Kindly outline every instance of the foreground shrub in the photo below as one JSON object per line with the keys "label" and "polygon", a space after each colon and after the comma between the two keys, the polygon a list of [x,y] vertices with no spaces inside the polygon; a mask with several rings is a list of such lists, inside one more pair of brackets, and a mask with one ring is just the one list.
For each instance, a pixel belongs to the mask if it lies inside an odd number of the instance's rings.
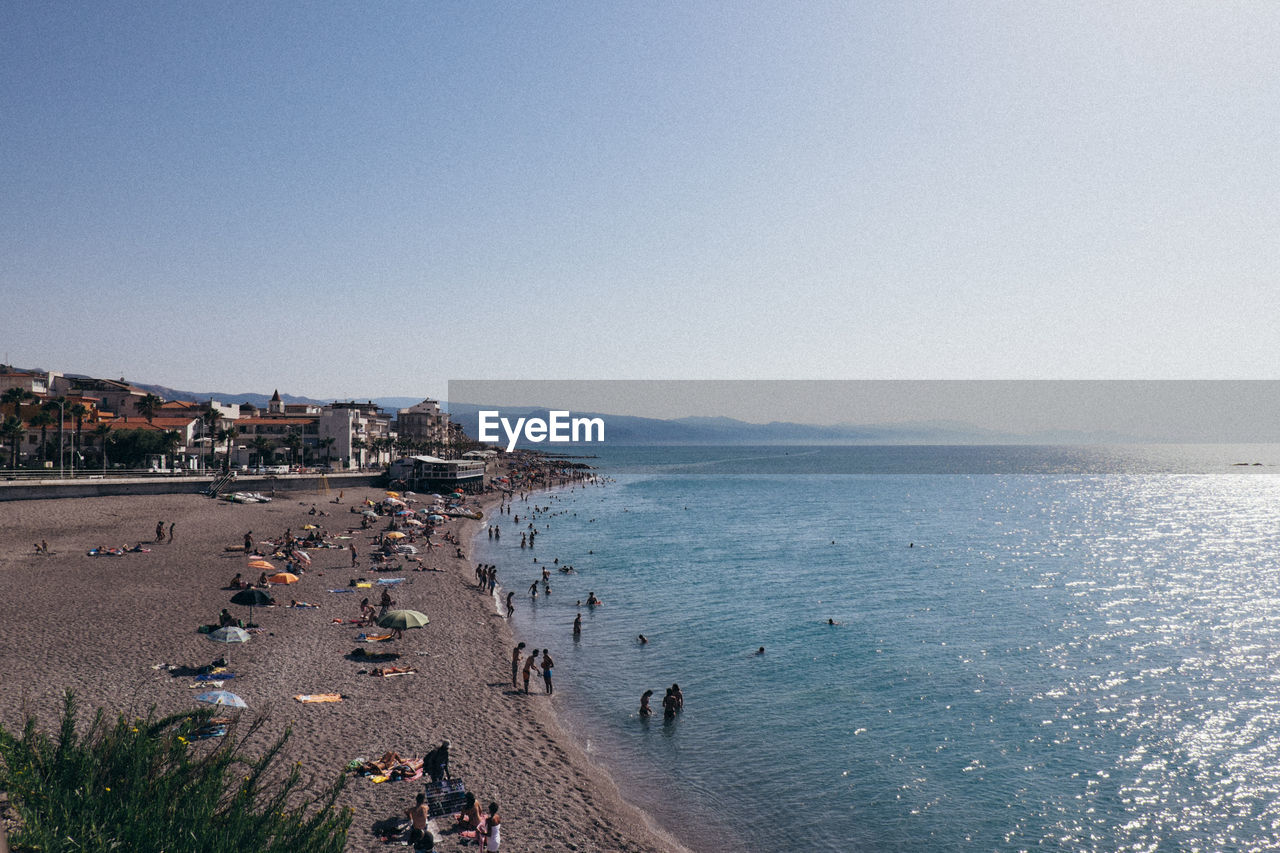
{"label": "foreground shrub", "polygon": [[[85,734],[77,735],[75,697],[68,692],[57,740],[37,730],[34,718],[29,717],[19,738],[0,726],[0,789],[6,790],[21,823],[11,843],[15,852],[125,851],[177,853],[225,853],[229,851],[334,851],[342,851],[351,819],[350,810],[334,807],[344,781],[341,775],[321,794],[307,798],[298,791],[301,781],[297,766],[286,774],[272,768],[289,736],[288,730],[257,759],[244,757],[234,724],[225,738],[192,742],[196,733],[215,713],[204,709],[156,719],[153,710],[145,720],[127,721],[122,715],[109,727],[100,709]],[[262,725],[261,719],[250,725],[243,739],[249,739]]]}

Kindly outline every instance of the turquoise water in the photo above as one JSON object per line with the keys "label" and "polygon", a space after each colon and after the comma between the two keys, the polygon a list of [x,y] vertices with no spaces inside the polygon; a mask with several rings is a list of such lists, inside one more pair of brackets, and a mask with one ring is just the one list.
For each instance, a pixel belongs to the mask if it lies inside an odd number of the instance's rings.
{"label": "turquoise water", "polygon": [[[594,462],[617,483],[533,497],[513,507],[524,529],[532,505],[543,504],[536,551],[522,550],[510,515],[498,545],[481,538],[477,559],[497,563],[502,586],[516,590],[515,633],[532,647],[550,646],[556,662],[557,708],[588,750],[611,769],[626,794],[693,847],[761,850],[1243,850],[1280,848],[1280,479],[1267,475],[1280,455],[1276,447],[1175,449],[947,448],[614,448]],[[576,575],[552,574],[552,596],[530,601],[527,590],[543,563],[556,557],[577,567]],[[662,689],[675,681],[685,693],[686,709],[674,722],[661,720]],[[645,722],[635,714],[642,691],[654,689],[658,717]],[[591,590],[606,602],[597,609],[575,606]],[[579,611],[585,624],[579,642],[569,629]]]}

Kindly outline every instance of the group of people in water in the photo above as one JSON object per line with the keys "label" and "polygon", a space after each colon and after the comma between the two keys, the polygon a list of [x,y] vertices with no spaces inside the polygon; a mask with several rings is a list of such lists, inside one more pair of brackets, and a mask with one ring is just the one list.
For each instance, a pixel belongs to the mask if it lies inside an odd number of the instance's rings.
{"label": "group of people in water", "polygon": [[[683,710],[684,702],[683,694],[678,684],[673,683],[671,687],[667,688],[662,703],[663,715],[665,720],[672,720]],[[639,717],[646,718],[653,716],[653,710],[650,703],[650,698],[653,694],[654,690],[646,690],[642,695],[640,700]]]}

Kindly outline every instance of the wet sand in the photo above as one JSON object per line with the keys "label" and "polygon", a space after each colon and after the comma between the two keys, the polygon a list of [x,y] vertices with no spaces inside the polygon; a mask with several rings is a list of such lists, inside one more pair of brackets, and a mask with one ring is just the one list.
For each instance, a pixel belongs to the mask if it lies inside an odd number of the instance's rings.
{"label": "wet sand", "polygon": [[[342,506],[332,503],[333,494],[282,493],[270,504],[238,505],[193,495],[0,502],[0,573],[7,592],[0,604],[0,722],[15,728],[31,712],[47,727],[56,723],[66,688],[75,689],[81,707],[143,716],[152,705],[162,714],[196,706],[192,678],[176,678],[156,664],[201,666],[226,652],[238,677],[224,685],[248,702],[249,714],[269,716],[263,738],[293,727],[285,760],[298,763],[316,787],[328,782],[354,757],[374,758],[389,750],[417,758],[448,737],[452,769],[483,804],[497,799],[503,819],[503,849],[557,851],[683,851],[622,799],[608,775],[594,765],[557,724],[550,696],[517,694],[510,687],[511,632],[489,597],[474,589],[474,562],[455,558],[452,544],[420,554],[425,566],[443,571],[379,573],[366,568],[374,531],[361,531],[350,506],[381,491],[347,489]],[[274,590],[281,604],[293,599],[320,605],[319,609],[256,608],[253,619],[266,630],[244,645],[222,646],[195,632],[198,624],[215,622],[222,607],[245,620],[248,610],[228,603],[233,591],[224,588],[237,571],[256,581],[243,553],[225,551],[252,529],[255,541],[273,539],[289,527],[298,536],[307,522],[341,534],[351,527],[363,568],[353,571],[346,550],[309,549],[314,564],[298,583]],[[361,627],[330,621],[355,618],[364,595],[376,602],[380,588],[333,594],[356,576],[406,578],[390,590],[398,605],[428,613],[432,624],[390,643],[356,643]],[[339,802],[355,809],[347,850],[392,850],[372,832],[374,823],[399,815],[422,789],[420,782],[375,782],[352,776]],[[414,675],[383,679],[359,673],[372,667],[345,657],[356,647],[402,654],[396,665],[417,667]],[[152,552],[89,558],[89,548],[141,542]],[[467,553],[474,534],[484,522],[454,520],[448,524]],[[291,697],[311,693],[342,693],[342,703],[302,705]],[[441,820],[441,850],[462,849],[462,839]],[[174,542],[152,543],[160,519],[176,525]],[[51,555],[36,555],[32,543],[47,539]],[[313,504],[329,516],[309,516]]]}

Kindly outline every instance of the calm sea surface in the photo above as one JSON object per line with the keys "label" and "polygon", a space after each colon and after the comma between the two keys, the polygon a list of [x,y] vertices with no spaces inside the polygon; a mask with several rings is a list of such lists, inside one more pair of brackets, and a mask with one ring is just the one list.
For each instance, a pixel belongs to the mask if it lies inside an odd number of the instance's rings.
{"label": "calm sea surface", "polygon": [[[532,647],[549,646],[555,659],[556,704],[572,733],[615,775],[624,793],[695,849],[792,850],[1259,850],[1280,848],[1280,482],[1280,446],[1143,448],[605,448],[592,463],[615,483],[537,495],[501,518],[502,541],[479,540],[477,559],[498,564],[501,586],[516,591],[515,633]],[[552,572],[552,594],[531,601],[527,587],[555,557],[577,573]],[[672,723],[661,719],[661,695],[675,681],[683,688],[686,710]],[[645,721],[635,713],[643,690],[653,689],[656,718]],[[536,550],[521,549],[519,533],[532,520],[539,530]],[[605,602],[598,608],[577,607],[593,591]],[[582,613],[582,639],[571,638],[571,621]]]}

